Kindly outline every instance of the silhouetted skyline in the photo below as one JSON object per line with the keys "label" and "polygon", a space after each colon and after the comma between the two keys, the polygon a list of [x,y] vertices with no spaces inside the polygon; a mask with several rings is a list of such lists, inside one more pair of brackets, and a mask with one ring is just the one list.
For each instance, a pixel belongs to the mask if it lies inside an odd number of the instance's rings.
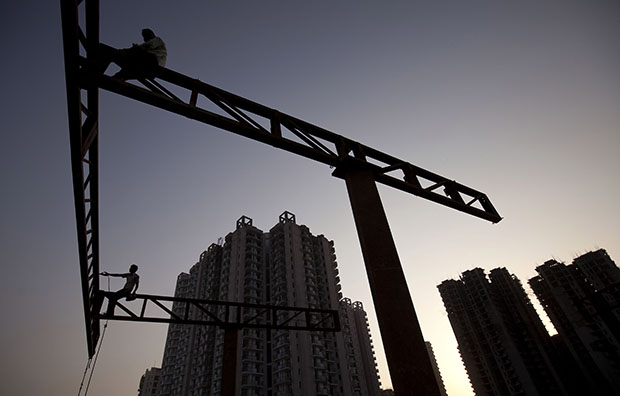
{"label": "silhouetted skyline", "polygon": [[[528,298],[520,280],[506,268],[494,268],[487,276],[481,267],[462,272],[458,280],[448,279],[437,286],[442,298],[452,327],[459,344],[459,352],[466,367],[470,381],[477,395],[525,394],[530,395],[616,395],[620,386],[620,372],[616,364],[620,359],[620,321],[617,316],[620,293],[620,270],[604,248],[584,254],[574,259],[572,264],[567,265],[552,259],[536,267],[537,275],[528,282],[536,297]],[[534,301],[542,305],[554,328],[546,328],[533,306]]]}
{"label": "silhouetted skyline", "polygon": [[[550,0],[546,2],[429,4],[317,3],[284,4],[276,2],[171,5],[163,1],[101,4],[101,41],[118,48],[141,40],[140,30],[149,26],[165,41],[168,51],[167,67],[282,111],[485,191],[506,220],[494,225],[390,189],[380,190],[423,331],[433,347],[449,395],[472,395],[436,285],[468,268],[505,266],[523,280],[535,275],[534,268],[554,256],[567,260],[603,245],[612,257],[620,257],[619,217],[620,121],[620,54],[617,50],[619,3]],[[140,267],[140,292],[172,295],[176,273],[185,268],[242,213],[265,225],[286,208],[312,229],[320,230],[337,243],[341,281],[348,294],[362,301],[368,313],[384,385],[388,378],[350,207],[343,182],[330,176],[330,169],[252,141],[107,93],[101,93],[101,269],[120,273],[135,261]],[[6,38],[0,171],[3,184],[0,247],[6,278],[0,306],[8,319],[0,332],[2,391],[7,394],[67,395],[77,390],[86,359],[69,154],[59,3],[27,1],[3,6],[1,29]],[[94,394],[133,394],[144,368],[160,364],[166,325],[110,323],[90,392]],[[114,278],[111,290],[123,286]]]}

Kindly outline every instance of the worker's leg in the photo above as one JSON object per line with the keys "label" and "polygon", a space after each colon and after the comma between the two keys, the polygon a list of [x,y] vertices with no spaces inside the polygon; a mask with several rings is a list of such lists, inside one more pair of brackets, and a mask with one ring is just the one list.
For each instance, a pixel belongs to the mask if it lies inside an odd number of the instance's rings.
{"label": "worker's leg", "polygon": [[128,50],[123,54],[121,59],[116,63],[121,66],[121,70],[112,77],[116,78],[124,81],[130,79],[149,78],[154,77],[155,71],[158,65],[156,56],[139,49],[132,48]]}
{"label": "worker's leg", "polygon": [[115,63],[121,67],[128,62],[124,59],[126,59],[129,49],[117,49],[104,45],[98,46],[97,61],[96,67],[98,72],[105,73],[110,64],[111,63]]}
{"label": "worker's leg", "polygon": [[104,293],[101,289],[95,294],[93,312],[95,313],[99,313],[102,307],[104,299]]}
{"label": "worker's leg", "polygon": [[130,79],[136,78],[138,74],[139,56],[139,50],[133,48],[118,50],[113,56],[112,61],[118,65],[122,69],[113,76],[113,77],[124,81]]}
{"label": "worker's leg", "polygon": [[116,292],[111,296],[109,298],[106,316],[113,316],[114,314],[115,307],[117,302],[120,298],[126,297],[130,294],[130,290],[126,289],[121,289]]}

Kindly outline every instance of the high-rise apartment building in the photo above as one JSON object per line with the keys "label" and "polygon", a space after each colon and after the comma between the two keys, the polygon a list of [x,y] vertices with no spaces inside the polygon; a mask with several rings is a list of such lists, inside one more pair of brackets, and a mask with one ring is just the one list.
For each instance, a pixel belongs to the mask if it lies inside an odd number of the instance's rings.
{"label": "high-rise apartment building", "polygon": [[426,348],[432,364],[433,369],[439,388],[441,396],[447,396],[446,390],[437,362],[434,351],[430,342],[425,341]]}
{"label": "high-rise apartment building", "polygon": [[156,396],[159,388],[159,382],[161,375],[161,369],[159,368],[153,367],[146,370],[142,376],[140,380],[138,392],[138,396]]}
{"label": "high-rise apartment building", "polygon": [[340,303],[340,315],[345,343],[345,348],[347,352],[346,359],[349,363],[351,376],[351,388],[354,395],[376,395],[380,387],[379,377],[377,375],[377,368],[372,341],[370,337],[370,332],[369,325],[366,313],[361,302],[351,302],[349,298],[344,298]]}
{"label": "high-rise apartment building", "polygon": [[459,346],[459,350],[473,387],[477,396],[548,395],[565,395],[566,392],[552,362],[552,348],[550,338],[518,279],[504,268],[498,268],[491,271],[488,278],[482,269],[476,268],[463,273],[459,280],[446,280],[438,286]]}
{"label": "high-rise apartment building", "polygon": [[[243,329],[240,333],[238,344],[237,388],[241,396],[323,396],[376,395],[379,390],[379,381],[365,315],[361,305],[342,298],[334,245],[322,235],[314,236],[305,225],[298,225],[293,214],[284,211],[276,225],[266,232],[255,227],[250,218],[243,216],[237,222],[236,230],[226,236],[222,245],[212,244],[189,271],[178,276],[175,296],[191,298],[339,310],[344,330],[337,333],[283,330]],[[170,324],[163,358],[160,396],[207,396],[220,394],[224,331],[213,326],[191,326]],[[195,311],[190,314],[199,316],[205,313]]]}
{"label": "high-rise apartment building", "polygon": [[620,395],[620,270],[609,256],[605,250],[601,249],[576,258],[569,266],[551,259],[535,269],[539,275],[529,280],[531,286],[557,331],[559,336],[558,341],[565,351],[565,362],[577,367],[567,367],[571,378],[577,379],[575,386],[581,386],[584,393],[602,395]]}

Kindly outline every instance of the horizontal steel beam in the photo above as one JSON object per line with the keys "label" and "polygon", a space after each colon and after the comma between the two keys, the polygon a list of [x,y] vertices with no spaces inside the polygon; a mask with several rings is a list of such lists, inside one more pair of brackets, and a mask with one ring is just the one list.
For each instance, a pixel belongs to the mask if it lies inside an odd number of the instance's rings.
{"label": "horizontal steel beam", "polygon": [[[342,169],[371,169],[377,182],[495,223],[502,218],[484,193],[380,151],[289,115],[166,68],[157,68],[156,78],[140,80],[143,86],[115,79],[104,74],[83,58],[80,79],[83,86],[97,86],[103,89],[186,117],[282,149],[336,168],[335,177],[342,177]],[[116,50],[101,43],[102,53],[108,54]]]}
{"label": "horizontal steel beam", "polygon": [[[195,325],[208,325],[224,327],[276,329],[293,330],[320,331],[336,332],[341,330],[338,310],[280,306],[264,304],[255,304],[197,299],[152,295],[136,294],[130,301],[116,301],[114,315],[96,314],[101,319],[107,319],[125,321]],[[100,291],[98,300],[101,306],[106,299],[109,304],[115,293]]]}

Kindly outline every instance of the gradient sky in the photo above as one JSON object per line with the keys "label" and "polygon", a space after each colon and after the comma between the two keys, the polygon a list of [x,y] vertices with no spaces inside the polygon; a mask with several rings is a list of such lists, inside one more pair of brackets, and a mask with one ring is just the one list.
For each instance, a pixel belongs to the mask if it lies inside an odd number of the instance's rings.
{"label": "gradient sky", "polygon": [[[616,261],[620,260],[620,50],[620,3],[613,1],[430,1],[426,2],[308,1],[189,2],[101,1],[101,36],[104,43],[122,48],[140,40],[140,29],[149,26],[165,40],[169,50],[168,67],[326,128],[487,193],[505,219],[496,225],[383,186],[380,191],[426,339],[432,342],[450,396],[472,395],[436,285],[476,266],[488,269],[505,266],[525,283],[547,258],[569,261],[580,254],[603,246]],[[238,217],[247,215],[264,231],[272,227],[285,209],[295,213],[298,222],[335,241],[344,295],[363,302],[369,314],[384,385],[389,381],[344,181],[331,177],[327,166],[103,91],[100,109],[101,268],[113,272],[124,271],[132,261],[140,264],[141,293],[172,295],[177,274],[194,265],[203,249],[232,230]],[[0,331],[0,393],[7,395],[76,395],[87,358],[83,320],[69,154],[59,2],[24,0],[0,5],[0,29],[4,44],[0,161],[1,183],[0,253],[3,275],[0,304],[4,319]],[[144,369],[160,365],[167,327],[158,324],[110,323],[89,395],[134,395]],[[115,278],[113,290],[123,284]]]}

